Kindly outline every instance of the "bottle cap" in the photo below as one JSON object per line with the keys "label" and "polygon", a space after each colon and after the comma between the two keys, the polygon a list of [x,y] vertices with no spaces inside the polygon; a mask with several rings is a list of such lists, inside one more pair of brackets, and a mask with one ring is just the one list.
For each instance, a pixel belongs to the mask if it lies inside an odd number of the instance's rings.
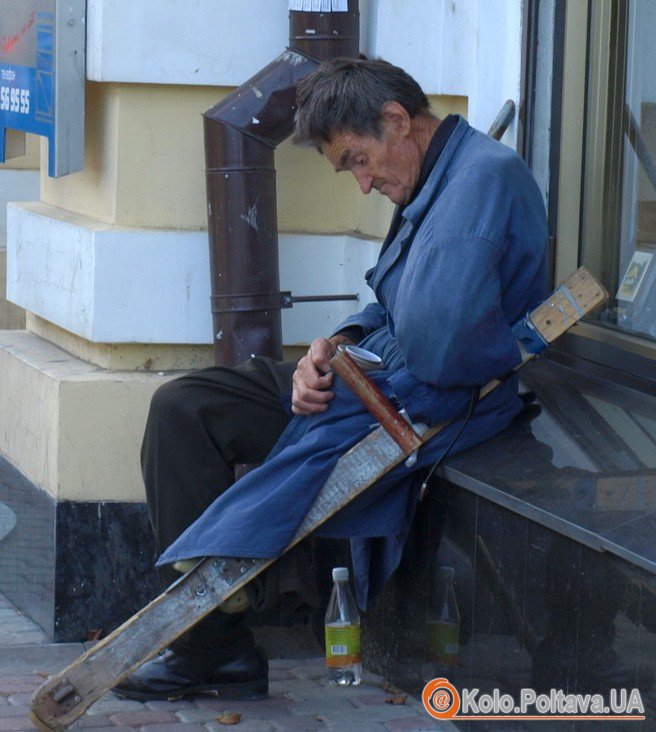
{"label": "bottle cap", "polygon": [[332,569],[332,575],[333,581],[348,581],[349,577],[349,569],[345,567],[337,567]]}

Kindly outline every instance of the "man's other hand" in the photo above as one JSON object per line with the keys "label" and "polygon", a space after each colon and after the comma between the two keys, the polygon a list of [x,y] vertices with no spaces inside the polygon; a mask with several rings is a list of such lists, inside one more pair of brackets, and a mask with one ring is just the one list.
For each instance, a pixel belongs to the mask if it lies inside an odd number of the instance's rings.
{"label": "man's other hand", "polygon": [[333,380],[333,374],[330,370],[329,361],[336,352],[338,344],[347,344],[353,342],[349,339],[338,334],[329,339],[323,338],[315,339],[310,346],[307,354],[299,360],[296,370],[293,375],[292,410],[295,415],[306,416],[327,410],[329,401],[333,398],[334,394],[329,388]]}

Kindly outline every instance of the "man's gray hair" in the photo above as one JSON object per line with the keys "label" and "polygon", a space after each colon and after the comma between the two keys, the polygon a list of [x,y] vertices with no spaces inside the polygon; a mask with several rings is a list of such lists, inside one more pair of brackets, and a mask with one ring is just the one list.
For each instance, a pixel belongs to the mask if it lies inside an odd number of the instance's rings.
{"label": "man's gray hair", "polygon": [[389,101],[397,101],[412,118],[429,112],[429,102],[418,83],[402,69],[380,59],[359,59],[337,58],[323,63],[313,72],[301,80],[297,89],[297,106],[294,142],[299,145],[319,147],[321,143],[329,143],[336,133],[348,132],[363,136],[371,135],[379,139],[382,133],[381,122],[382,106]]}

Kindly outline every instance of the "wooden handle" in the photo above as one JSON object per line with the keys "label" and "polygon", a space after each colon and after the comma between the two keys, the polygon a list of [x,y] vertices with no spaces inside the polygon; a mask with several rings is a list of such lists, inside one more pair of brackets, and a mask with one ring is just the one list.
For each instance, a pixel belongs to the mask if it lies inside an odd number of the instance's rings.
{"label": "wooden handle", "polygon": [[344,351],[339,351],[330,361],[330,365],[353,391],[364,404],[367,409],[399,446],[405,455],[409,455],[422,445],[422,441],[409,424],[398,412],[391,403],[368,376],[361,370],[350,356]]}

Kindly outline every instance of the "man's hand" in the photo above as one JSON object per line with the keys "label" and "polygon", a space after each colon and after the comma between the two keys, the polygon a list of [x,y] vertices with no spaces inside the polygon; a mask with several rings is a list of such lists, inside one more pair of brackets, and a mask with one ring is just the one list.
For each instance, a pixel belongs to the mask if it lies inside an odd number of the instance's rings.
{"label": "man's hand", "polygon": [[330,370],[329,361],[336,352],[338,344],[350,344],[351,340],[338,334],[329,339],[323,338],[315,339],[310,346],[307,354],[299,360],[296,370],[293,375],[292,410],[295,415],[306,416],[327,410],[329,401],[333,398],[334,394],[329,388],[333,380],[333,374]]}

